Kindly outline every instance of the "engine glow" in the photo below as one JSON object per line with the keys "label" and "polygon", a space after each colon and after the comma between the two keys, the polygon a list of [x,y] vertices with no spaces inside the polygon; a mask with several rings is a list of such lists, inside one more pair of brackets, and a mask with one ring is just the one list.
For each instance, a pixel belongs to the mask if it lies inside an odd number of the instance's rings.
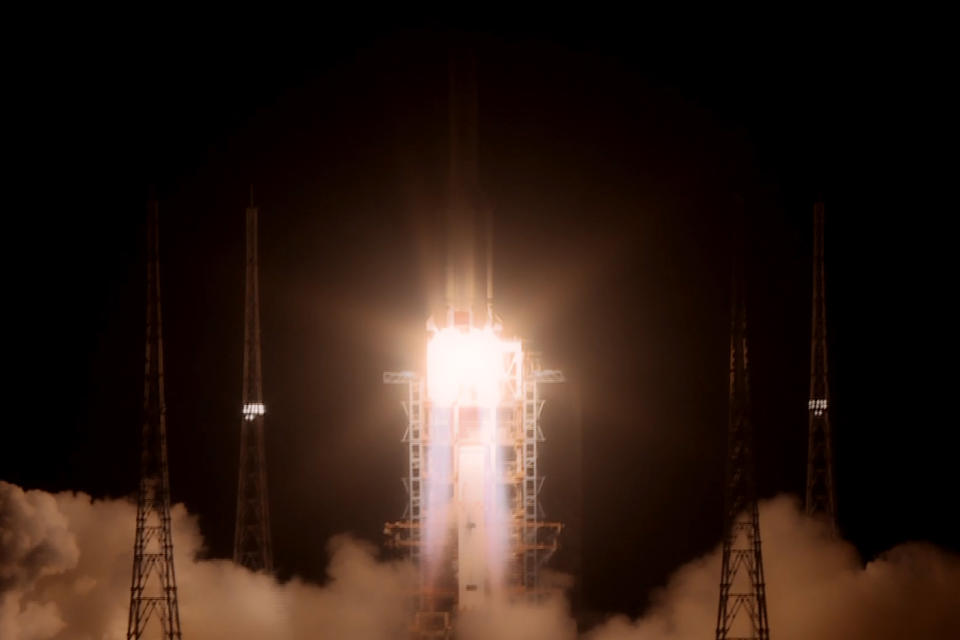
{"label": "engine glow", "polygon": [[495,406],[509,393],[518,394],[522,361],[522,352],[518,340],[502,340],[491,328],[464,328],[448,327],[435,331],[427,345],[427,388],[429,399],[434,405],[449,406],[455,404],[488,407]]}

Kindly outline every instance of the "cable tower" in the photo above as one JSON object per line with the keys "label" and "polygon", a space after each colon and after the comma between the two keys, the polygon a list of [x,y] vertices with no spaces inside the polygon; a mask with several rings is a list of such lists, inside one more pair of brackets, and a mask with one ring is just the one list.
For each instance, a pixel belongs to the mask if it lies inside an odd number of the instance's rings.
{"label": "cable tower", "polygon": [[728,447],[724,503],[724,530],[720,595],[716,633],[716,640],[769,640],[769,635],[756,488],[754,476],[753,433],[750,418],[750,399],[745,307],[743,277],[739,269],[734,273],[731,320]]}
{"label": "cable tower", "polygon": [[238,489],[233,561],[252,570],[273,573],[273,563],[268,502],[264,440],[264,421],[265,407],[262,394],[258,259],[258,209],[254,206],[251,186],[251,200],[246,212],[246,280],[241,434]]}
{"label": "cable tower", "polygon": [[166,438],[162,340],[162,324],[158,250],[158,202],[152,198],[148,205],[147,246],[147,292],[144,406],[141,440],[141,469],[138,496],[137,519],[127,636],[128,640],[141,639],[152,616],[160,619],[163,640],[180,640],[181,636],[171,530],[170,501]]}
{"label": "cable tower", "polygon": [[808,450],[806,496],[806,511],[808,515],[826,519],[835,533],[837,531],[836,510],[836,498],[834,486],[833,451],[829,407],[829,394],[825,307],[824,256],[824,204],[819,202],[814,205],[813,291],[812,306],[810,389],[808,404]]}

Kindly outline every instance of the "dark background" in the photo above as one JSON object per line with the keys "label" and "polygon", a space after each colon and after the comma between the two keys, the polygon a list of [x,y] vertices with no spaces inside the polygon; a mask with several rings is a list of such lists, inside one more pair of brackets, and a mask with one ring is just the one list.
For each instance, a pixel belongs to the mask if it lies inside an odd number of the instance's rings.
{"label": "dark background", "polygon": [[170,471],[173,497],[197,515],[213,558],[231,554],[238,445],[243,305],[243,214],[251,181],[261,213],[261,281],[267,452],[276,561],[281,575],[323,580],[326,539],[344,530],[379,543],[383,523],[403,513],[400,391],[381,385],[382,370],[418,368],[428,307],[438,294],[446,152],[446,52],[449,41],[471,38],[479,60],[481,184],[494,209],[497,304],[509,332],[529,339],[571,382],[552,389],[544,414],[547,515],[569,521],[568,542],[556,565],[579,573],[579,609],[637,613],[675,568],[719,543],[726,422],[730,223],[742,197],[747,221],[748,310],[759,485],[763,496],[804,491],[809,362],[811,207],[819,193],[826,202],[828,329],[841,529],[867,559],[900,542],[921,539],[960,550],[960,529],[952,522],[957,481],[952,400],[952,229],[956,206],[936,194],[955,180],[939,157],[952,147],[944,99],[951,74],[939,70],[940,39],[922,26],[834,16],[771,18],[761,31],[714,24],[667,33],[653,20],[617,27],[578,22],[460,30],[346,24],[333,19],[286,27],[178,29],[144,20],[114,32],[102,26],[43,34],[9,59],[5,223],[8,419],[0,455],[0,478],[28,487],[130,497],[136,488],[144,322],[144,227],[147,184],[159,191]]}

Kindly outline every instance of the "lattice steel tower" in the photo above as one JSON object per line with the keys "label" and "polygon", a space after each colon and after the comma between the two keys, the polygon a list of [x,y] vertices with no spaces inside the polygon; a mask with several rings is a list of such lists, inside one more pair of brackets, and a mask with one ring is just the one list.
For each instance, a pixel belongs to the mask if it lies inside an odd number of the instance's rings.
{"label": "lattice steel tower", "polygon": [[733,279],[730,352],[728,453],[726,471],[724,505],[724,530],[720,595],[716,633],[717,640],[769,640],[769,635],[756,489],[754,476],[753,433],[750,417],[750,391],[749,387],[745,300],[742,274],[737,272]]}
{"label": "lattice steel tower", "polygon": [[127,636],[128,640],[141,639],[153,614],[160,620],[163,640],[179,640],[181,636],[171,530],[169,481],[167,457],[163,365],[161,304],[158,251],[158,203],[152,199],[148,206],[147,245],[147,297],[145,367],[143,421],[141,435],[141,467],[138,497],[137,519]]}
{"label": "lattice steel tower", "polygon": [[834,484],[832,436],[829,409],[829,394],[825,307],[824,256],[824,206],[819,202],[814,207],[813,283],[812,308],[810,390],[808,405],[808,450],[806,496],[806,511],[808,515],[824,518],[829,522],[835,533],[837,529],[836,512],[836,500]]}
{"label": "lattice steel tower", "polygon": [[258,209],[254,206],[251,187],[251,202],[246,211],[246,280],[241,435],[234,551],[233,561],[252,570],[272,573],[273,567],[267,488],[264,437],[264,419],[265,409],[262,394],[258,262]]}

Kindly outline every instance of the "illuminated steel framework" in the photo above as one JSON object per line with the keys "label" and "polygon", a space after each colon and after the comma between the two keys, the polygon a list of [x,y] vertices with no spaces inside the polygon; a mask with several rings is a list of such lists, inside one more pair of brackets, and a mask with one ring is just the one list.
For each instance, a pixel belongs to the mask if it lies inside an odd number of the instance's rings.
{"label": "illuminated steel framework", "polygon": [[[469,530],[475,526],[460,503],[452,522],[442,525],[442,542],[431,541],[430,511],[445,508],[442,500],[431,499],[429,488],[456,501],[465,492],[463,476],[470,461],[467,453],[473,448],[470,436],[478,421],[476,407],[455,404],[452,415],[447,406],[434,401],[439,392],[431,393],[427,379],[411,371],[384,373],[383,383],[405,385],[406,396],[402,403],[408,421],[402,438],[408,447],[407,475],[402,481],[409,497],[403,520],[385,524],[388,545],[408,551],[419,571],[419,588],[413,599],[414,619],[410,635],[415,638],[452,638],[455,613],[471,607],[484,589],[469,573],[487,571],[485,582],[495,581],[494,570],[472,568],[475,558],[462,547],[469,543]],[[538,569],[557,549],[561,523],[545,521],[539,497],[544,479],[538,471],[539,444],[545,441],[540,422],[544,403],[541,385],[564,382],[561,371],[542,369],[538,355],[523,351],[519,341],[502,341],[504,391],[495,406],[496,493],[505,497],[505,532],[506,544],[501,596],[506,600],[539,599],[547,592],[539,586]],[[439,548],[446,550],[439,568],[427,556]],[[492,327],[499,341],[500,324],[495,323]],[[447,417],[453,429],[446,432]],[[466,331],[480,331],[460,326]]]}
{"label": "illuminated steel framework", "polygon": [[158,250],[158,202],[151,200],[148,206],[147,245],[147,304],[143,420],[141,434],[141,460],[136,529],[127,633],[128,640],[138,640],[144,636],[152,617],[159,619],[163,640],[180,640],[181,636],[171,528],[169,478],[167,459],[161,305]]}
{"label": "illuminated steel framework", "polygon": [[730,342],[728,452],[726,470],[724,504],[724,530],[719,604],[716,632],[716,640],[769,640],[769,634],[756,488],[754,479],[753,432],[751,424],[745,301],[741,273],[734,275]]}
{"label": "illuminated steel framework", "polygon": [[827,350],[826,337],[824,262],[824,206],[819,202],[814,207],[813,284],[811,346],[810,393],[808,404],[808,448],[806,498],[806,514],[826,519],[835,533],[837,529],[832,435],[830,417]]}
{"label": "illuminated steel framework", "polygon": [[251,191],[251,203],[246,212],[246,280],[241,434],[234,549],[233,558],[235,562],[252,570],[273,573],[273,564],[267,485],[264,437],[264,421],[265,409],[262,392],[258,260],[258,210],[253,204]]}

